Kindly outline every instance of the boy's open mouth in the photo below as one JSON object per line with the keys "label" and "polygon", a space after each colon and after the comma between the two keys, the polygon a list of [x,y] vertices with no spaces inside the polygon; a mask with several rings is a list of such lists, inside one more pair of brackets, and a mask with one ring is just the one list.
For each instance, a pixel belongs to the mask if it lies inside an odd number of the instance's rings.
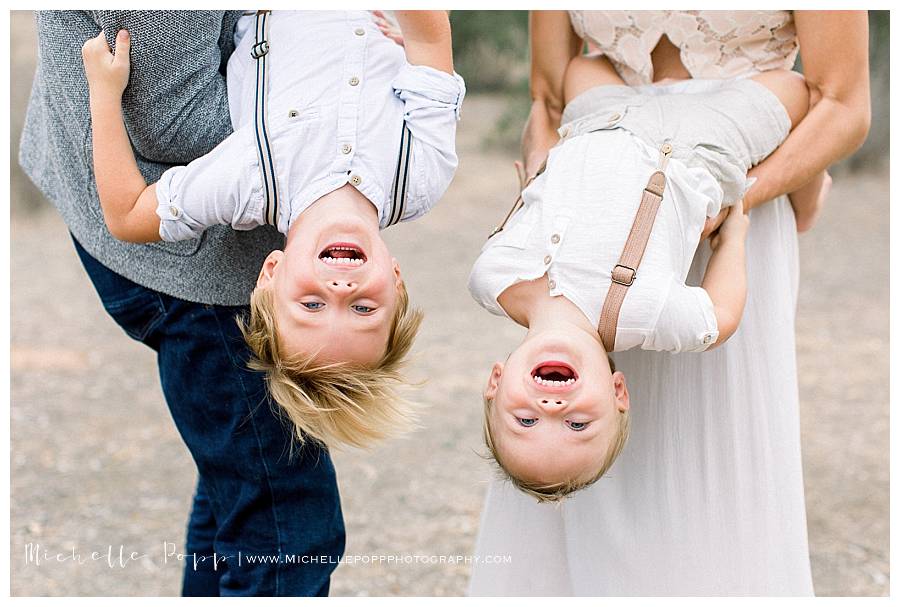
{"label": "boy's open mouth", "polygon": [[578,376],[576,372],[571,366],[566,363],[558,361],[546,361],[537,365],[533,370],[531,374],[534,382],[543,387],[550,388],[569,387],[575,384],[578,380]]}
{"label": "boy's open mouth", "polygon": [[332,243],[325,247],[319,254],[319,259],[328,265],[342,267],[358,267],[363,265],[367,259],[363,250],[359,247],[351,243]]}

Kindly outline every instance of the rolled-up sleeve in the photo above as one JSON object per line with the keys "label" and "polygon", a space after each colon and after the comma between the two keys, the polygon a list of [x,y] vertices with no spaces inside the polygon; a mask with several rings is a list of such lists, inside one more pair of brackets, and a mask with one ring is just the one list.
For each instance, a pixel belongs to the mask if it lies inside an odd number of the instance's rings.
{"label": "rolled-up sleeve", "polygon": [[456,128],[466,90],[464,80],[457,73],[451,74],[426,66],[405,64],[393,81],[394,92],[405,104],[404,118],[412,136],[411,155],[411,170],[412,179],[409,186],[407,205],[401,220],[411,220],[428,212],[443,195],[452,180],[458,164],[456,149]]}
{"label": "rolled-up sleeve", "polygon": [[702,352],[717,341],[719,333],[713,304],[706,290],[700,287],[687,286],[674,281],[661,311],[654,330],[644,344],[642,349],[673,352]]}
{"label": "rolled-up sleeve", "polygon": [[186,165],[171,168],[164,172],[156,185],[157,213],[160,219],[160,238],[165,241],[176,241],[200,237],[207,228],[213,225],[230,225],[236,229],[251,229],[259,224],[253,220],[259,192],[252,172],[256,166],[248,161],[245,129],[240,129],[227,138],[209,153]]}

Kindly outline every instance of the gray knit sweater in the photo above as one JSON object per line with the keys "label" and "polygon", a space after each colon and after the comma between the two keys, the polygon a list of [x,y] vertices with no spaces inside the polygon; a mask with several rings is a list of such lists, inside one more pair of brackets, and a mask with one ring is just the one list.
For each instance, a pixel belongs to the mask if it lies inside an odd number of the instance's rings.
{"label": "gray knit sweater", "polygon": [[111,46],[119,29],[128,29],[132,39],[130,80],[123,97],[124,117],[141,172],[151,184],[171,165],[185,164],[211,150],[231,132],[224,73],[228,56],[233,49],[232,32],[238,11],[40,11],[36,14],[38,37],[38,61],[20,148],[20,163],[33,182],[58,209],[69,229],[90,254],[114,271],[146,287],[189,301],[222,305],[246,304],[265,256],[273,249],[283,247],[283,237],[270,227],[240,233],[222,225],[211,228],[199,239],[175,243],[129,244],[114,239],[105,226],[93,176],[89,100],[80,49],[83,43],[103,29]]}

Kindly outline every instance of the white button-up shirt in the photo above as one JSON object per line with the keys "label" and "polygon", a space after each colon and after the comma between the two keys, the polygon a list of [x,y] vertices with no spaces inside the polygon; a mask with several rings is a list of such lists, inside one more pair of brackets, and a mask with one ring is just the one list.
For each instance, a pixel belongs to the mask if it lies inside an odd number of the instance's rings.
{"label": "white button-up shirt", "polygon": [[[570,139],[551,149],[546,170],[523,193],[524,207],[515,213],[504,230],[486,242],[469,278],[469,288],[475,300],[494,314],[507,315],[496,299],[516,282],[537,279],[546,273],[551,296],[566,296],[596,327],[611,280],[611,272],[619,258],[632,225],[647,180],[657,167],[659,152],[622,128],[589,133]],[[615,346],[617,351],[638,347],[655,351],[702,351],[719,338],[713,303],[704,289],[684,284],[709,207],[718,208],[722,201],[722,189],[709,172],[701,167],[689,167],[673,158],[666,169],[668,183],[644,256],[619,313]]]}
{"label": "white button-up shirt", "polygon": [[[412,135],[411,156],[407,175],[407,196],[401,220],[411,220],[427,212],[441,198],[456,170],[455,132],[465,88],[462,78],[429,67],[408,65],[403,49],[381,34],[367,11],[274,11],[270,18],[268,65],[269,71],[267,125],[279,195],[277,228],[285,234],[300,213],[321,197],[349,182],[368,198],[378,211],[382,228],[391,223],[391,192],[397,170],[404,120]],[[255,128],[256,60],[250,54],[255,41],[255,14],[240,18],[235,35],[236,48],[228,63],[227,86],[234,133],[209,153],[185,166],[168,169],[157,183],[158,215],[161,219],[160,234],[164,241],[198,237],[209,225],[224,224],[243,231],[265,224],[265,194],[258,162]]]}

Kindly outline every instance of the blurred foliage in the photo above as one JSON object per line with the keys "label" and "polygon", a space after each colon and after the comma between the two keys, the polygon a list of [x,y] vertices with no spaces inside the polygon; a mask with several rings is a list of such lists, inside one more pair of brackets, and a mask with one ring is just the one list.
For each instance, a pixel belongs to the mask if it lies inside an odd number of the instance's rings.
{"label": "blurred foliage", "polygon": [[458,72],[464,75],[469,89],[480,92],[509,91],[527,87],[528,69],[528,11],[487,10],[481,11],[462,10],[451,12],[450,16],[453,34],[454,63]]}
{"label": "blurred foliage", "polygon": [[[454,56],[457,69],[466,79],[469,91],[473,93],[499,93],[507,96],[507,107],[492,131],[483,135],[486,146],[518,149],[519,137],[530,108],[528,92],[528,22],[527,11],[453,11],[451,15],[454,43]],[[880,164],[888,159],[890,120],[889,114],[890,22],[889,10],[869,12],[870,34],[870,68],[873,108],[870,134],[863,148],[837,167],[856,169]]]}

